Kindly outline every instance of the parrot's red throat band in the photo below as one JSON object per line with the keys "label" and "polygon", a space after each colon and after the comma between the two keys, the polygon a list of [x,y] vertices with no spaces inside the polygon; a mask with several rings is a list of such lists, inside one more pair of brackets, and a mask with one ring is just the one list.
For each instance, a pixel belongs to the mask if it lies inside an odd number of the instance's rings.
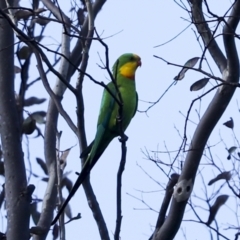
{"label": "parrot's red throat band", "polygon": [[127,78],[134,81],[135,79],[135,75],[131,76],[124,76]]}

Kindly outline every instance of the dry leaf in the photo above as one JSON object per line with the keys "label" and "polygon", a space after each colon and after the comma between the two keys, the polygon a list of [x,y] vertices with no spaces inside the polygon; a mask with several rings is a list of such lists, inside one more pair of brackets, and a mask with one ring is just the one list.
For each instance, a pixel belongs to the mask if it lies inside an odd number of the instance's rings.
{"label": "dry leaf", "polygon": [[40,217],[40,212],[37,211],[37,202],[32,202],[34,203],[30,204],[30,213],[32,217],[34,223],[36,226],[38,222]]}
{"label": "dry leaf", "polygon": [[53,239],[54,240],[56,240],[58,238],[59,234],[59,228],[58,224],[55,224],[52,231]]}
{"label": "dry leaf", "polygon": [[187,72],[189,68],[193,68],[196,64],[200,58],[199,57],[195,57],[191,59],[190,59],[185,63],[183,68],[182,69],[174,79],[175,80],[181,80],[185,77],[185,73]]}
{"label": "dry leaf", "polygon": [[21,72],[21,68],[17,66],[14,66],[14,70],[15,74],[20,73]]}
{"label": "dry leaf", "polygon": [[35,119],[37,123],[42,124],[43,124],[47,121],[45,121],[46,113],[45,111],[37,111],[31,114],[32,118],[34,118]]}
{"label": "dry leaf", "polygon": [[233,146],[231,147],[227,150],[229,154],[227,158],[229,161],[231,158],[231,154],[238,148],[234,146]]}
{"label": "dry leaf", "polygon": [[230,120],[222,124],[229,128],[233,129],[234,127],[234,122],[232,118],[230,116]]}
{"label": "dry leaf", "polygon": [[45,174],[48,175],[48,170],[46,164],[42,159],[37,157],[36,159],[37,163],[38,163]]}
{"label": "dry leaf", "polygon": [[209,82],[210,78],[204,78],[202,79],[201,79],[192,84],[190,88],[190,91],[197,91],[201,89],[206,86],[207,83]]}
{"label": "dry leaf", "polygon": [[85,19],[84,10],[80,8],[79,9],[77,12],[78,23],[81,27],[83,24]]}
{"label": "dry leaf", "polygon": [[48,25],[47,24],[51,21],[49,19],[43,18],[35,18],[31,21],[34,23],[36,23],[42,26]]}
{"label": "dry leaf", "polygon": [[231,179],[231,175],[232,176],[230,171],[226,171],[224,172],[223,172],[218,175],[214,178],[209,181],[208,185],[212,185],[214,183],[219,180],[224,180],[229,181]]}
{"label": "dry leaf", "polygon": [[16,11],[14,15],[15,18],[19,21],[21,19],[26,20],[31,16],[33,15],[33,12],[27,10],[23,10],[21,9],[17,11]]}
{"label": "dry leaf", "polygon": [[64,150],[61,155],[60,160],[61,168],[63,169],[66,165],[66,161],[68,156],[71,149],[71,148]]}
{"label": "dry leaf", "polygon": [[227,195],[221,195],[219,196],[218,196],[215,202],[210,208],[210,212],[208,220],[206,223],[208,225],[210,225],[213,221],[215,218],[217,213],[222,205],[224,205],[228,199],[229,196]]}
{"label": "dry leaf", "polygon": [[31,97],[29,98],[24,100],[24,106],[31,106],[35,104],[40,104],[46,101],[46,99],[44,98],[40,98],[42,99],[35,97]]}
{"label": "dry leaf", "polygon": [[35,14],[39,14],[43,12],[48,11],[44,8],[37,8],[39,9],[35,9],[34,12]]}

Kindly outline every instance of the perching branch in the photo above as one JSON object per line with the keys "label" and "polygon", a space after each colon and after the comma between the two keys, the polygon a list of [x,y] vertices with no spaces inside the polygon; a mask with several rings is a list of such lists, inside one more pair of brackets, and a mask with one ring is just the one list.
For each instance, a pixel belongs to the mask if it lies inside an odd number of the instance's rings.
{"label": "perching branch", "polygon": [[[105,44],[106,64],[106,68],[108,72],[109,73],[116,90],[117,96],[120,102],[118,111],[118,115],[116,120],[119,130],[120,137],[119,140],[121,143],[121,147],[122,153],[119,167],[117,175],[117,192],[116,197],[117,201],[116,204],[117,208],[116,217],[116,224],[114,236],[114,239],[117,240],[120,238],[120,234],[122,219],[122,197],[121,193],[122,187],[122,175],[125,167],[126,161],[126,157],[127,151],[126,142],[128,138],[124,133],[123,126],[122,127],[123,113],[123,103],[122,96],[116,81],[118,72],[116,70],[114,78],[109,68],[108,50],[108,46],[106,45]],[[118,62],[117,60],[116,69],[118,69]]]}

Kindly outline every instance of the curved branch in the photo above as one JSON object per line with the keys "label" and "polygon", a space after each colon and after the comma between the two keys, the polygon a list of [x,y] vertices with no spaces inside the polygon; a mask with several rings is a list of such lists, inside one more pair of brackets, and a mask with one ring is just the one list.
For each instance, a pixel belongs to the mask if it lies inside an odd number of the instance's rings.
{"label": "curved branch", "polygon": [[[225,85],[218,89],[218,90],[199,123],[193,137],[183,168],[182,172],[177,185],[175,188],[169,213],[163,225],[155,235],[154,240],[169,240],[174,238],[181,224],[187,202],[192,190],[198,168],[204,148],[211,133],[215,126],[227,107],[235,91],[235,87]],[[229,18],[224,28],[224,44],[227,56],[227,63],[224,69],[225,62],[218,46],[214,43],[209,44],[210,51],[216,63],[223,73],[223,79],[230,83],[238,83],[239,79],[239,62],[234,39],[236,27],[239,23],[240,15],[240,0],[236,0]],[[199,7],[201,0],[195,0],[193,3],[193,9],[198,9],[197,11],[193,10],[193,18],[196,19],[202,11]],[[209,30],[205,22],[204,27],[205,31],[199,31],[203,39],[210,41]],[[195,26],[199,28],[199,23]]]}
{"label": "curved branch", "polygon": [[[44,144],[44,149],[46,164],[48,168],[49,179],[46,191],[44,197],[42,206],[42,210],[38,224],[38,226],[44,229],[44,234],[35,237],[34,239],[37,240],[45,239],[50,227],[53,216],[53,212],[55,208],[57,195],[57,190],[56,186],[57,178],[57,171],[56,171],[58,163],[56,157],[56,135],[58,119],[59,114],[57,107],[61,107],[60,103],[56,102],[55,97],[50,99],[47,113],[46,120]],[[65,80],[69,65],[69,62],[65,59],[69,58],[70,52],[70,38],[67,34],[62,34],[62,44],[61,51],[63,56],[65,56],[61,58],[61,63],[59,71],[60,74]],[[61,99],[67,87],[60,79],[57,79],[53,92],[55,93],[55,96]],[[69,117],[68,119],[73,127],[74,125]],[[67,26],[63,26],[64,30],[66,28],[70,29]],[[65,17],[66,21],[70,22],[70,20]],[[41,65],[40,59],[38,59],[39,64]],[[72,130],[76,131],[75,126]],[[51,95],[52,95],[52,91],[50,91]],[[45,84],[47,82],[43,81]]]}
{"label": "curved branch", "polygon": [[192,16],[193,22],[195,25],[200,35],[201,36],[205,46],[209,51],[211,55],[218,67],[221,73],[225,70],[227,63],[226,59],[223,53],[219,47],[211,32],[210,28],[205,20],[202,9],[202,0],[196,0],[192,2]]}
{"label": "curved branch", "polygon": [[127,138],[123,139],[122,135],[121,137],[121,142],[122,154],[119,167],[118,169],[117,178],[117,192],[116,196],[117,204],[116,225],[114,235],[114,239],[116,240],[120,239],[120,234],[122,219],[122,193],[121,195],[122,187],[122,175],[125,167],[126,161],[126,157],[127,151],[126,142]]}
{"label": "curved branch", "polygon": [[[82,59],[82,55],[81,55],[83,48],[82,43],[82,39],[78,39],[78,40],[71,54],[70,58],[70,62],[74,63],[72,64],[74,65],[69,67],[69,68],[67,76],[68,79],[74,74],[76,70],[73,66],[79,66],[80,63]],[[92,15],[94,21],[96,17],[99,12],[103,6],[105,4],[106,0],[96,0],[93,5],[92,8]],[[81,34],[82,37],[86,37],[88,33],[88,26],[89,26],[88,22],[88,18],[86,18],[82,27]]]}
{"label": "curved branch", "polygon": [[70,24],[69,18],[60,10],[61,9],[57,7],[52,1],[48,0],[41,0],[41,1],[44,5],[56,18],[57,19],[60,21],[62,21]]}
{"label": "curved branch", "polygon": [[239,22],[240,8],[240,1],[235,1],[232,11],[228,19],[227,24],[224,26],[223,31],[223,35],[224,45],[227,57],[227,68],[229,76],[228,82],[229,81],[230,81],[232,76],[233,77],[238,78],[239,76],[239,60],[236,47],[235,40],[235,31],[237,27]]}
{"label": "curved branch", "polygon": [[[78,129],[79,133],[79,143],[81,150],[86,149],[87,145],[85,130],[84,113],[84,101],[83,97],[82,88],[83,81],[87,66],[89,57],[88,53],[91,46],[93,34],[94,34],[94,20],[95,16],[94,16],[92,4],[89,0],[85,0],[88,13],[88,19],[87,23],[88,29],[86,41],[82,43],[81,47],[83,48],[82,61],[79,73],[79,77],[78,79],[76,88],[78,93],[77,104]],[[95,221],[96,221],[101,238],[102,239],[110,240],[110,239],[105,221],[101,210],[95,194],[91,185],[89,176],[87,177],[83,183],[83,187],[88,201],[88,204],[93,214]],[[82,159],[82,167],[84,164],[86,159]]]}
{"label": "curved branch", "polygon": [[179,178],[179,175],[175,173],[176,174],[172,174],[167,185],[164,198],[159,213],[157,221],[155,228],[155,230],[153,234],[149,239],[150,240],[154,239],[154,234],[158,232],[158,231],[161,227],[164,222],[164,221],[166,217],[167,210],[169,206],[171,199],[173,193],[174,187],[176,184]]}
{"label": "curved branch", "polygon": [[58,111],[67,123],[68,125],[76,135],[78,135],[78,131],[77,128],[73,122],[70,117],[64,109],[60,101],[52,90],[47,80],[47,78],[45,72],[44,72],[42,64],[41,59],[38,52],[36,51],[35,50],[35,55],[38,63],[37,67],[39,72],[39,74],[44,85],[46,90],[51,98],[55,104],[58,110]]}

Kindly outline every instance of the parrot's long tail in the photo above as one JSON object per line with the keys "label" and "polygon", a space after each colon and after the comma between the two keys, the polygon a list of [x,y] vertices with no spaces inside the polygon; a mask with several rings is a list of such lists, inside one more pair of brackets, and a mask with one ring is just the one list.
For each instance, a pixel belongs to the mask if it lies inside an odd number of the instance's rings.
{"label": "parrot's long tail", "polygon": [[84,181],[89,174],[92,168],[90,164],[85,164],[75,183],[70,192],[67,198],[62,205],[53,221],[52,221],[51,225],[54,225],[58,220],[60,216],[63,212],[65,208],[78,189]]}

